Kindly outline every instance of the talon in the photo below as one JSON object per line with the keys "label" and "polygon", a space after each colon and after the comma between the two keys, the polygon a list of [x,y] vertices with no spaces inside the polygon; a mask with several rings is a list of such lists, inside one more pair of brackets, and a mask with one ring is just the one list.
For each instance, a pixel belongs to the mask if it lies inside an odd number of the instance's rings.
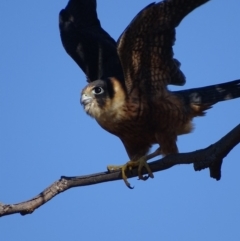
{"label": "talon", "polygon": [[129,189],[133,189],[135,188],[131,186],[131,184],[126,180],[128,179],[123,179],[126,185]]}
{"label": "talon", "polygon": [[135,187],[130,186],[132,185],[127,181],[127,177],[125,171],[129,169],[132,170],[132,169],[129,163],[131,162],[127,162],[126,164],[122,166],[122,177],[126,185],[129,189],[133,189]]}
{"label": "talon", "polygon": [[142,179],[138,178],[138,180],[143,180],[144,181],[148,180],[150,176],[148,175],[146,176],[142,176]]}
{"label": "talon", "polygon": [[[136,161],[131,161],[131,160],[124,165],[120,166],[116,166],[112,165],[107,166],[108,171],[110,172],[117,171],[121,170],[122,174],[122,178],[129,189],[133,189],[133,188],[127,180],[126,170],[127,171],[133,171],[131,170],[135,167],[138,167],[138,174],[139,180],[143,180],[146,181],[149,177],[153,178],[154,177],[152,172],[147,162],[147,159],[145,155],[144,157],[143,157]],[[148,175],[143,176],[141,172],[143,168],[144,167],[145,167],[148,173]]]}
{"label": "talon", "polygon": [[[135,167],[138,167],[138,174],[139,180],[143,180],[146,181],[149,177],[154,178],[154,176],[147,162],[149,160],[161,154],[162,154],[161,148],[158,148],[156,151],[148,155],[144,156],[136,161],[131,161],[131,160],[124,165],[122,166],[108,166],[108,171],[120,170],[121,168],[122,173],[122,177],[125,183],[128,188],[133,189],[130,184],[127,180],[127,177],[125,172],[126,170],[133,171],[131,170]],[[145,167],[148,173],[148,175],[143,176],[143,174],[141,172],[143,168],[144,167]]]}
{"label": "talon", "polygon": [[[154,178],[154,176],[147,162],[146,163],[146,159],[147,158],[143,157],[141,158],[137,161],[138,163],[138,176],[140,180],[146,181],[149,177]],[[148,173],[148,176],[143,176],[141,172],[143,168],[144,167],[145,167]]]}
{"label": "talon", "polygon": [[110,172],[119,171],[120,169],[122,173],[122,177],[126,185],[129,189],[133,189],[135,187],[132,187],[130,183],[127,181],[127,177],[125,172],[128,171],[126,170],[132,171],[132,162],[130,161],[128,162],[124,165],[119,166],[113,165],[109,165],[107,166],[107,170]]}

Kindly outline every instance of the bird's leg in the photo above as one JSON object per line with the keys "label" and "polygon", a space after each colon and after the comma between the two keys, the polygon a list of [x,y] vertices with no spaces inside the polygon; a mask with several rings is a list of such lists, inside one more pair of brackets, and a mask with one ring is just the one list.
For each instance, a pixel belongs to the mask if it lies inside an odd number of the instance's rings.
{"label": "bird's leg", "polygon": [[[126,185],[131,189],[132,189],[131,185],[130,184],[127,180],[126,171],[129,170],[131,171],[133,167],[138,167],[138,175],[139,179],[143,180],[147,180],[149,177],[153,178],[154,176],[147,162],[148,160],[161,154],[161,151],[159,147],[156,151],[148,155],[146,155],[142,157],[136,161],[131,161],[133,160],[128,161],[125,165],[117,166],[112,166],[112,165],[107,167],[108,171],[112,171],[121,170],[122,172],[122,177]],[[145,167],[148,173],[148,175],[147,177],[143,176],[141,172],[143,167]]]}

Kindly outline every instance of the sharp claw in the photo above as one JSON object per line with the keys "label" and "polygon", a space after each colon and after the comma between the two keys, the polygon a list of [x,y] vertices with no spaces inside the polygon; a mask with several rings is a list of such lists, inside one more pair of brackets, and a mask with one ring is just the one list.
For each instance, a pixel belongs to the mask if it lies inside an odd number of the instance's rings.
{"label": "sharp claw", "polygon": [[[148,164],[144,158],[143,158],[139,160],[138,173],[139,180],[141,180],[146,181],[149,177],[153,178],[154,177],[150,168]],[[143,176],[141,172],[143,168],[144,167],[145,167],[148,173],[148,175],[147,176]]]}
{"label": "sharp claw", "polygon": [[151,175],[146,175],[148,176],[144,176],[144,181],[148,180],[150,176]]}
{"label": "sharp claw", "polygon": [[130,168],[129,167],[127,164],[123,166],[122,169],[122,177],[126,185],[129,189],[133,189],[134,187],[133,188],[127,180],[127,177],[125,173],[126,170]]}
{"label": "sharp claw", "polygon": [[124,180],[125,183],[128,188],[132,190],[133,189],[135,188],[133,187],[132,187],[128,181]]}
{"label": "sharp claw", "polygon": [[145,181],[149,179],[150,175],[146,175],[148,176],[140,176],[142,177],[137,180],[141,180]]}

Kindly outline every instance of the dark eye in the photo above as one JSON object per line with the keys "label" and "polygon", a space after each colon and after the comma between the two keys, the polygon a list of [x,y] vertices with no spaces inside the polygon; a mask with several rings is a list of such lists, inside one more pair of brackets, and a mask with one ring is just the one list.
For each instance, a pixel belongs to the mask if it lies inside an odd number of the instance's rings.
{"label": "dark eye", "polygon": [[94,87],[93,90],[92,90],[94,94],[98,95],[103,93],[104,91],[102,87]]}

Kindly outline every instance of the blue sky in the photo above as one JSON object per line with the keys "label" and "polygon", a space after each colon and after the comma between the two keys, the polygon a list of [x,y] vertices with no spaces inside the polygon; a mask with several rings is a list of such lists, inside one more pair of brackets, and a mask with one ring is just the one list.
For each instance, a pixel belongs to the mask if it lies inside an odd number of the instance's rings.
{"label": "blue sky", "polygon": [[[62,175],[81,175],[104,171],[108,164],[124,164],[128,159],[120,140],[100,128],[95,121],[85,114],[79,103],[80,90],[85,86],[85,77],[78,67],[65,52],[61,44],[58,28],[58,12],[67,4],[67,0],[49,1],[13,1],[2,0],[0,4],[1,28],[0,50],[0,203],[16,203],[32,198]],[[192,166],[179,166],[155,174],[155,178],[146,182],[135,179],[129,180],[136,189],[130,190],[120,181],[69,190],[59,195],[30,215],[24,216],[17,214],[1,218],[0,223],[1,240],[7,241],[16,240],[32,241],[45,240],[160,240],[239,240],[240,236],[239,154],[240,146],[237,146],[225,159],[222,170],[222,180],[218,182],[210,178],[208,170],[195,173]],[[234,80],[240,77],[240,34],[239,29],[240,17],[239,13],[240,2],[235,0],[214,0],[196,10],[185,18],[177,30],[177,40],[174,48],[175,56],[182,64],[182,68],[187,78],[187,83],[183,88],[197,87]],[[195,119],[195,129],[193,133],[179,138],[178,145],[181,152],[186,152],[203,148],[215,142],[238,124],[240,120],[239,99],[218,104],[208,111],[207,117]],[[100,0],[98,4],[98,14],[103,27],[116,39],[139,10],[151,2],[147,0],[124,1],[118,0]]]}

